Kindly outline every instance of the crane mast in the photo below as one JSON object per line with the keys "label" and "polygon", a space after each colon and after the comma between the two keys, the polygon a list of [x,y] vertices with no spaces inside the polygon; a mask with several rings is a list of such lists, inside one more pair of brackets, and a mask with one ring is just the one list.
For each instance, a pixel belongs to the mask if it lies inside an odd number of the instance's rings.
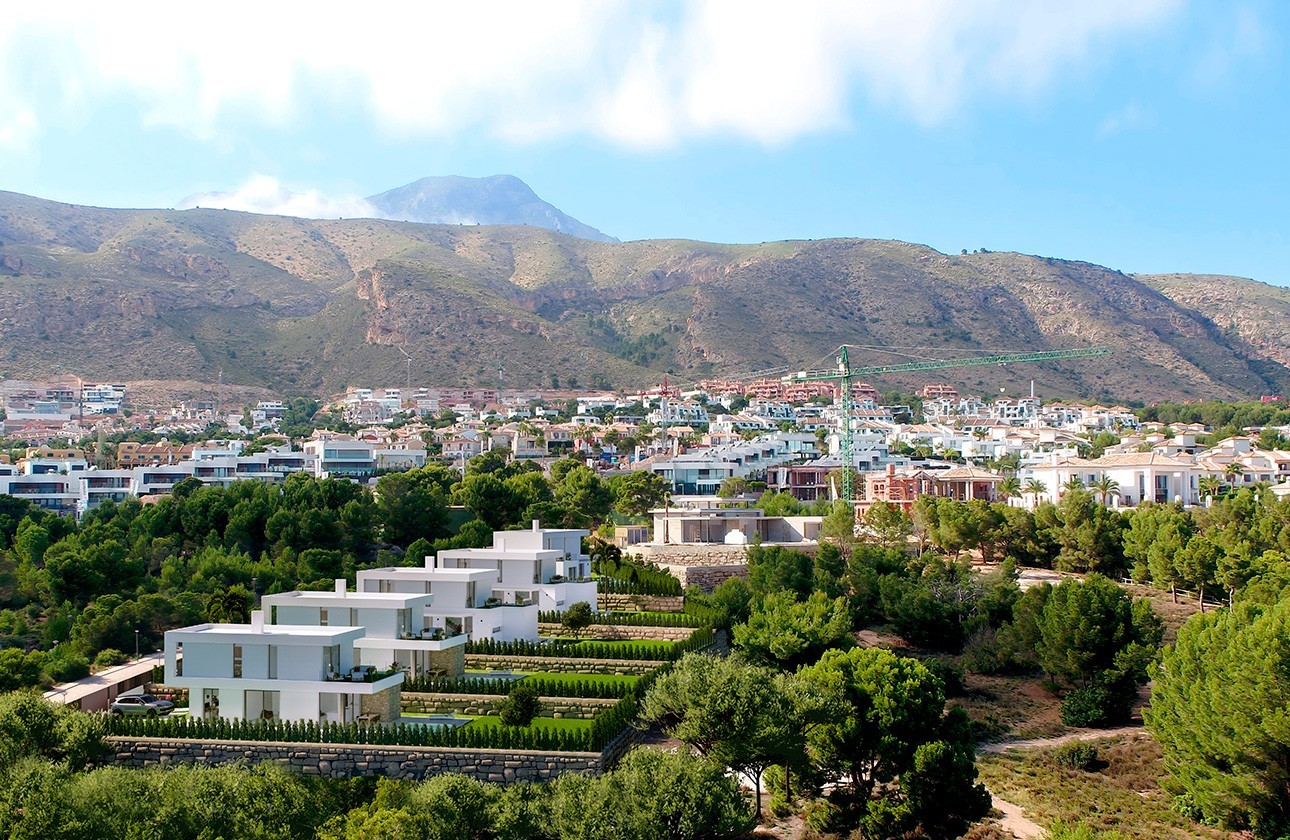
{"label": "crane mast", "polygon": [[849,361],[848,344],[839,346],[836,357],[837,364],[835,369],[806,370],[784,376],[782,382],[808,382],[833,381],[838,383],[841,426],[840,443],[842,466],[841,496],[849,503],[854,501],[854,468],[852,426],[853,420],[852,382],[856,377],[895,373],[1052,360],[1104,356],[1112,352],[1106,348],[1088,348],[1005,354],[852,368]]}

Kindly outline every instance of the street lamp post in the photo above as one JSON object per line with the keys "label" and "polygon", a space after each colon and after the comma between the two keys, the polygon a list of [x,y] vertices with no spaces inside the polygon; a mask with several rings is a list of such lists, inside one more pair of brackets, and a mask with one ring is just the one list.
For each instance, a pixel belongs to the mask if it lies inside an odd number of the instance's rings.
{"label": "street lamp post", "polygon": [[135,642],[135,654],[137,660],[139,657],[139,651],[140,631],[137,629],[134,630]]}

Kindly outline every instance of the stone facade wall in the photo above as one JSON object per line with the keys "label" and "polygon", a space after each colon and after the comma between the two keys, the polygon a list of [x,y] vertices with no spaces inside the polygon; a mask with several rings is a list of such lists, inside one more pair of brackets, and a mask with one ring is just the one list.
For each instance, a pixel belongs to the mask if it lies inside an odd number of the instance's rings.
{"label": "stone facade wall", "polygon": [[[402,711],[430,714],[450,714],[455,713],[470,716],[496,715],[503,696],[493,695],[438,693],[416,693],[408,692],[403,695]],[[539,716],[546,717],[575,719],[591,719],[600,711],[619,702],[612,699],[586,698],[542,697],[539,701]]]}
{"label": "stone facade wall", "polygon": [[555,657],[534,657],[467,654],[466,663],[470,668],[478,670],[510,670],[524,673],[539,672],[625,675],[644,675],[665,663],[659,661],[637,660],[615,660]]}
{"label": "stone facade wall", "polygon": [[444,676],[459,676],[463,674],[465,669],[465,645],[457,645],[444,650],[428,652],[428,663],[430,668],[441,671]]}
{"label": "stone facade wall", "polygon": [[680,566],[666,565],[662,567],[680,581],[683,587],[696,585],[706,592],[710,592],[726,580],[732,577],[747,577],[747,566],[742,564],[724,566]]}
{"label": "stone facade wall", "polygon": [[[650,640],[683,641],[689,638],[696,628],[676,627],[639,626],[593,624],[581,631],[579,635],[585,638],[616,640],[645,641]],[[573,633],[557,623],[544,623],[538,625],[539,635],[551,637],[575,637]]]}
{"label": "stone facade wall", "polygon": [[610,593],[598,593],[598,609],[609,611],[633,611],[684,612],[684,601],[683,596],[651,596]]}
{"label": "stone facade wall", "polygon": [[364,715],[374,715],[373,721],[389,722],[398,720],[401,713],[401,688],[397,685],[385,690],[369,695],[360,695],[360,713]]}
{"label": "stone facade wall", "polygon": [[420,780],[444,773],[460,773],[487,782],[545,781],[566,773],[596,773],[601,769],[602,754],[582,752],[553,752],[302,743],[248,742],[126,737],[108,737],[111,752],[106,761],[131,768],[185,764],[216,765],[238,762],[274,762],[305,775],[339,778],[376,775],[408,780]]}

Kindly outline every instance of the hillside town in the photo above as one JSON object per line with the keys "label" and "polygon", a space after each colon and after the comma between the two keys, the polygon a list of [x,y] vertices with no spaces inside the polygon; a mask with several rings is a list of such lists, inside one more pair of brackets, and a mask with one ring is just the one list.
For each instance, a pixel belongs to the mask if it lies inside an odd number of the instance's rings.
{"label": "hillside town", "polygon": [[[0,491],[59,514],[81,516],[108,500],[156,499],[187,479],[221,487],[244,479],[275,483],[294,472],[373,483],[380,475],[441,463],[463,472],[469,460],[487,453],[544,467],[570,457],[606,475],[642,470],[662,476],[675,500],[783,493],[806,506],[840,499],[842,413],[834,385],[712,379],[686,389],[663,385],[633,393],[510,391],[482,388],[354,388],[324,407],[305,399],[306,417],[277,399],[221,411],[214,400],[132,409],[125,385],[4,382],[4,433],[12,448],[0,457]],[[927,384],[909,397],[914,404],[884,405],[873,385],[854,384],[849,422],[857,515],[879,501],[908,507],[921,495],[1002,502],[1030,508],[1057,500],[1074,483],[1099,495],[1108,506],[1130,508],[1144,502],[1204,505],[1223,488],[1255,487],[1283,497],[1290,493],[1290,452],[1276,445],[1290,434],[1290,427],[1250,427],[1222,440],[1208,440],[1214,430],[1197,423],[1144,423],[1130,407],[1045,402],[1033,396],[967,396],[944,384]]]}

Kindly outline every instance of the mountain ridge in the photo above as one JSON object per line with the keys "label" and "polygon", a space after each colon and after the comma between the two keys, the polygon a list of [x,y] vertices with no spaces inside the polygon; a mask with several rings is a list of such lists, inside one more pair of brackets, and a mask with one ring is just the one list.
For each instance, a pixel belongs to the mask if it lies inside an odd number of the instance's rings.
{"label": "mountain ridge", "polygon": [[[632,387],[656,383],[665,371],[680,381],[810,365],[841,343],[900,348],[904,356],[943,357],[989,349],[1029,350],[1108,345],[1113,357],[886,377],[874,383],[881,389],[912,388],[928,381],[952,383],[967,392],[1024,391],[1033,377],[1045,396],[1125,401],[1249,396],[1290,391],[1290,373],[1275,329],[1243,333],[1196,295],[1180,304],[1178,287],[1225,287],[1221,309],[1238,308],[1253,291],[1290,306],[1290,291],[1232,278],[1141,279],[1092,264],[1004,252],[951,255],[920,245],[876,239],[797,240],[746,245],[677,240],[594,242],[534,227],[433,225],[372,219],[312,220],[217,210],[118,210],[82,207],[0,192],[0,377],[26,377],[73,370],[84,377],[214,381],[221,370],[227,382],[291,393],[331,394],[351,385],[403,382],[406,372],[403,348],[413,356],[413,379],[426,384],[492,384],[501,363],[507,387]],[[858,351],[854,364],[880,364],[900,356]]]}
{"label": "mountain ridge", "polygon": [[594,241],[614,242],[618,240],[570,216],[542,199],[522,180],[512,175],[499,174],[480,178],[460,176],[429,176],[365,199],[384,219],[432,224],[494,225],[501,224],[527,224]]}

